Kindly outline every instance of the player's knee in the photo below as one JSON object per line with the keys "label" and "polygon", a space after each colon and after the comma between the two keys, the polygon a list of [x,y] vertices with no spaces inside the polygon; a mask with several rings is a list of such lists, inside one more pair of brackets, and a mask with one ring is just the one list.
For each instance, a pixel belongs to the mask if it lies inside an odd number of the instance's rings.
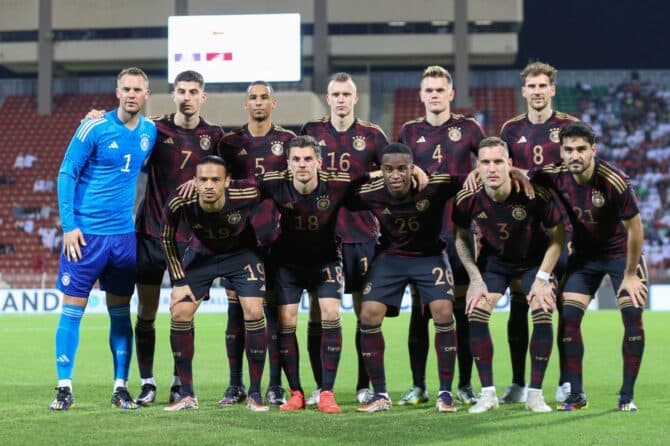
{"label": "player's knee", "polygon": [[364,304],[361,309],[360,320],[361,324],[368,325],[376,325],[381,324],[383,319],[384,313],[375,307]]}
{"label": "player's knee", "polygon": [[279,323],[281,327],[297,327],[297,312],[285,311],[280,310],[279,315]]}
{"label": "player's knee", "polygon": [[430,306],[431,315],[435,323],[444,324],[451,322],[453,318],[453,308],[450,301],[444,300],[446,301],[439,301]]}

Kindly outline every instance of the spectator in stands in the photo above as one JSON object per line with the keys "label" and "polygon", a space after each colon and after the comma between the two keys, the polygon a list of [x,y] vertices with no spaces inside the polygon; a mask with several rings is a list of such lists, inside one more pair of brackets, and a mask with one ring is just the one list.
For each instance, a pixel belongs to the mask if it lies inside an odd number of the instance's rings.
{"label": "spectator in stands", "polygon": [[23,169],[25,166],[25,157],[21,151],[17,156],[14,163],[13,168],[18,169]]}

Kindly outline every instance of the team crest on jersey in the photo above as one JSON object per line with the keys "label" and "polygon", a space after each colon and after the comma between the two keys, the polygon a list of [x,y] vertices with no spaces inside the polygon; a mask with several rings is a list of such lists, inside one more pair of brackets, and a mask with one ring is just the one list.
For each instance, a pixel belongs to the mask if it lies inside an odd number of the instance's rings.
{"label": "team crest on jersey", "polygon": [[451,141],[456,142],[460,141],[462,137],[462,133],[460,128],[458,127],[451,127],[448,132],[448,136]]}
{"label": "team crest on jersey", "polygon": [[370,282],[366,282],[366,283],[363,290],[363,294],[366,295],[370,293],[372,289],[372,283]]}
{"label": "team crest on jersey", "polygon": [[515,207],[512,211],[512,216],[517,220],[521,221],[525,219],[526,219],[527,215],[526,211],[524,208],[520,207]]}
{"label": "team crest on jersey", "polygon": [[361,136],[354,136],[352,142],[353,148],[358,151],[362,151],[366,149],[366,144],[365,137]]}
{"label": "team crest on jersey", "polygon": [[69,286],[71,282],[71,278],[69,274],[70,273],[64,273],[61,278],[61,281],[62,285],[67,286]]}
{"label": "team crest on jersey", "polygon": [[234,212],[229,214],[228,215],[227,220],[229,224],[233,225],[238,224],[241,220],[241,214],[238,212]]}
{"label": "team crest on jersey", "polygon": [[271,152],[276,156],[280,156],[282,155],[284,151],[284,147],[282,142],[280,141],[272,141],[271,148]]}
{"label": "team crest on jersey", "polygon": [[428,209],[430,205],[430,201],[427,199],[422,199],[416,203],[416,208],[419,212],[423,212]]}
{"label": "team crest on jersey", "polygon": [[605,199],[603,195],[599,191],[595,191],[592,193],[592,197],[591,199],[594,206],[599,208],[605,205]]}
{"label": "team crest on jersey", "polygon": [[208,135],[202,135],[200,138],[200,148],[205,151],[209,150],[211,147],[211,142],[212,144],[211,137]]}
{"label": "team crest on jersey", "polygon": [[146,152],[150,148],[149,145],[150,138],[148,134],[142,134],[140,137],[140,147],[142,151]]}
{"label": "team crest on jersey", "polygon": [[316,205],[319,210],[323,211],[329,208],[329,207],[331,203],[329,197],[326,195],[318,197],[317,198]]}
{"label": "team crest on jersey", "polygon": [[552,142],[557,143],[558,143],[560,139],[559,138],[560,128],[551,128],[549,132],[549,138]]}

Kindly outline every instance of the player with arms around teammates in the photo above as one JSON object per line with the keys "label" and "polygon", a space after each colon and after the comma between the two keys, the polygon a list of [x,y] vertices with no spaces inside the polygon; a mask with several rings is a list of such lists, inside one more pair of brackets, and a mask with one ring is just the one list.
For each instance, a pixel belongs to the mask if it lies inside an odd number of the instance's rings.
{"label": "player with arms around teammates", "polygon": [[431,312],[435,328],[434,343],[437,357],[439,385],[436,407],[439,412],[456,412],[451,392],[456,354],[456,338],[453,314],[453,278],[449,264],[443,253],[446,244],[440,239],[445,203],[456,194],[462,185],[465,175],[458,176],[436,173],[430,176],[427,186],[421,191],[412,190],[412,174],[414,169],[411,149],[404,144],[394,143],[382,149],[381,168],[384,178],[372,181],[358,188],[348,206],[357,209],[370,209],[380,222],[381,230],[380,246],[371,266],[362,297],[361,326],[361,347],[366,368],[373,385],[374,395],[356,410],[367,413],[391,409],[391,401],[386,388],[384,361],[385,342],[382,330],[384,316],[397,316],[405,287],[410,283],[414,283],[420,296],[423,309]]}
{"label": "player with arms around teammates", "polygon": [[112,404],[121,409],[137,409],[137,405],[128,392],[127,383],[132,352],[133,333],[130,318],[130,300],[135,283],[136,263],[136,239],[133,224],[133,209],[137,179],[141,168],[150,153],[156,139],[156,128],[153,122],[143,117],[140,112],[150,95],[148,77],[140,68],[123,69],[117,77],[116,95],[119,100],[118,108],[104,114],[103,118],[82,121],[67,149],[58,174],[58,192],[59,210],[64,232],[57,287],[63,292],[63,306],[55,336],[58,383],[56,396],[50,406],[51,410],[68,410],[73,403],[72,388],[72,372],[79,340],[80,325],[91,289],[98,279],[106,293],[106,300],[110,317],[110,347],[114,361],[114,378]]}
{"label": "player with arms around teammates", "polygon": [[[450,104],[454,97],[453,83],[451,74],[441,66],[429,66],[423,72],[420,87],[420,97],[425,109],[425,116],[403,124],[398,141],[412,148],[415,167],[419,167],[429,174],[435,173],[466,174],[472,170],[479,142],[484,138],[484,133],[479,123],[475,119],[451,112]],[[465,313],[465,294],[467,289],[468,277],[455,250],[453,238],[453,224],[451,220],[451,205],[444,214],[443,238],[446,242],[446,250],[454,277],[455,287],[454,313],[457,329],[459,380],[456,398],[465,404],[473,404],[477,399],[471,385],[471,375],[473,361],[469,345],[468,319]],[[399,405],[414,405],[428,401],[428,393],[425,389],[425,373],[427,357],[429,349],[428,328],[429,315],[420,308],[418,296],[413,291],[408,340],[408,346],[413,385],[398,401]]]}
{"label": "player with arms around teammates", "polygon": [[[456,236],[456,247],[462,262],[469,274],[470,282],[466,299],[470,325],[471,350],[476,361],[482,387],[482,393],[476,404],[469,409],[469,413],[481,413],[498,407],[492,367],[493,346],[489,328],[489,320],[495,305],[510,285],[515,282],[528,298],[531,307],[534,327],[531,342],[532,377],[526,407],[533,412],[547,412],[551,410],[544,400],[541,387],[552,348],[552,311],[555,307],[555,291],[550,276],[563,248],[564,231],[559,210],[547,190],[535,186],[535,198],[531,199],[521,192],[515,191],[510,178],[511,161],[505,142],[495,136],[480,141],[477,166],[484,186],[475,191],[463,189],[456,198],[453,216]],[[475,222],[481,234],[481,249],[476,258],[469,228]]]}
{"label": "player with arms around teammates", "polygon": [[[330,108],[330,116],[306,123],[300,133],[314,137],[322,147],[323,164],[322,169],[327,172],[346,172],[355,180],[378,166],[381,149],[388,144],[387,138],[380,127],[355,117],[355,106],[358,101],[356,84],[348,73],[341,72],[332,75],[327,90],[326,100]],[[379,230],[378,223],[370,211],[359,211],[353,212],[341,207],[337,222],[337,235],[341,240],[345,285],[344,292],[352,294],[354,309],[357,319],[355,342],[358,364],[358,374],[356,388],[356,399],[360,404],[372,397],[369,388],[369,380],[364,366],[360,348],[360,301],[363,284],[370,264],[374,256]],[[317,405],[322,375],[319,356],[322,329],[319,317],[318,300],[313,298],[308,327],[308,350],[317,389],[307,400],[307,405]]]}

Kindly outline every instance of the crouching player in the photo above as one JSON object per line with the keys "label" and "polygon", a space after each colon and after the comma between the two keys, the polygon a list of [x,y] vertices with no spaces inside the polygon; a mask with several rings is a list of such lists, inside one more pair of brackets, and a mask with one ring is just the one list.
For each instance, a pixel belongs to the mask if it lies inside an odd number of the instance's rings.
{"label": "crouching player", "polygon": [[[221,276],[228,279],[238,293],[244,314],[246,355],[249,364],[250,384],[246,407],[255,412],[268,411],[268,406],[263,404],[260,387],[267,347],[263,302],[265,290],[265,276],[263,264],[255,251],[256,237],[249,221],[249,214],[259,201],[259,193],[255,187],[243,188],[229,188],[230,178],[224,161],[216,156],[207,156],[197,164],[195,181],[197,194],[189,198],[176,197],[169,201],[165,211],[165,221],[162,231],[162,240],[168,267],[174,286],[171,295],[170,341],[181,386],[179,398],[165,408],[166,412],[199,408],[193,385],[192,363],[194,355],[194,336],[193,321],[195,313],[202,302],[209,299],[209,290],[214,279]],[[176,234],[181,219],[192,234],[183,262],[178,256]]]}
{"label": "crouching player", "polygon": [[[510,177],[511,162],[506,143],[497,137],[490,137],[480,141],[477,166],[483,186],[475,192],[465,189],[459,193],[455,201],[453,217],[456,235],[456,248],[470,278],[470,283],[466,297],[466,311],[469,316],[471,348],[479,374],[482,388],[481,396],[476,404],[469,409],[469,413],[481,413],[498,407],[498,400],[494,386],[492,366],[493,346],[489,328],[489,320],[495,305],[509,286],[514,283],[520,284],[532,310],[533,330],[531,341],[531,381],[525,408],[535,412],[546,412],[551,410],[544,400],[541,387],[552,348],[552,312],[555,308],[555,291],[549,278],[560,256],[565,237],[559,209],[554,205],[547,190],[535,186],[535,198],[531,199],[514,189]],[[469,228],[474,221],[480,230],[482,248],[476,261]]]}

